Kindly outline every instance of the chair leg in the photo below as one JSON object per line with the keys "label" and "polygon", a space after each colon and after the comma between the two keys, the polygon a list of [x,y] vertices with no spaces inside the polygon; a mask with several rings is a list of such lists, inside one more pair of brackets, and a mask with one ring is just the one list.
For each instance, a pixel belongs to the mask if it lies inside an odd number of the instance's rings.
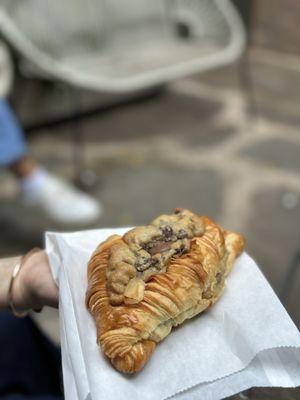
{"label": "chair leg", "polygon": [[[95,172],[86,166],[85,152],[84,129],[82,119],[71,121],[70,125],[71,129],[72,153],[73,168],[74,174],[73,180],[75,185],[81,189],[87,191],[89,191],[95,186],[97,179]],[[75,93],[74,96],[74,89],[70,88],[69,93],[72,107],[75,108],[75,114],[81,112],[82,108],[80,100],[80,96]]]}
{"label": "chair leg", "polygon": [[248,115],[249,119],[257,121],[260,113],[255,93],[255,87],[253,77],[252,75],[248,51],[246,51],[243,56],[238,63],[238,73],[240,85],[242,92],[246,95],[248,110]]}
{"label": "chair leg", "polygon": [[283,283],[279,294],[280,298],[283,303],[286,303],[287,299],[295,281],[298,269],[300,266],[300,249],[298,249],[298,250],[293,257],[290,262],[288,266],[287,271],[283,280]]}

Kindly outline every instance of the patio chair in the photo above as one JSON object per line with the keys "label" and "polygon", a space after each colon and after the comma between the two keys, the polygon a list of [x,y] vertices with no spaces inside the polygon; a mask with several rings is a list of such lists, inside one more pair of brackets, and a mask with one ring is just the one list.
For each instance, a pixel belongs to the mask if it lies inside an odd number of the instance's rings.
{"label": "patio chair", "polygon": [[0,32],[20,55],[27,74],[67,83],[72,86],[102,93],[119,94],[132,94],[165,84],[176,79],[225,65],[234,61],[242,54],[245,44],[245,34],[243,25],[237,12],[229,0],[65,0],[0,0]]}
{"label": "patio chair", "polygon": [[3,35],[31,65],[34,73],[94,91],[115,92],[130,92],[161,84],[189,75],[230,63],[240,56],[244,48],[245,38],[243,26],[233,5],[227,0],[138,0],[51,0],[0,0],[0,28]]}

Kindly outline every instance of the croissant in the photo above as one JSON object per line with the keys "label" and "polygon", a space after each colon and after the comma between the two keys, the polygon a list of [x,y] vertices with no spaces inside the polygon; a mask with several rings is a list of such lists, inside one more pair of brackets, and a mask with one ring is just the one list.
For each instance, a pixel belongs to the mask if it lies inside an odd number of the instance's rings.
{"label": "croissant", "polygon": [[238,234],[224,230],[207,217],[196,215],[187,210],[176,209],[172,215],[161,215],[147,226],[134,228],[123,236],[113,235],[97,247],[88,263],[88,286],[86,296],[86,306],[94,318],[97,330],[97,341],[103,352],[118,371],[125,373],[134,373],[140,370],[149,359],[157,344],[171,332],[172,328],[197,315],[215,303],[222,293],[226,276],[230,271],[236,257],[242,252],[244,244],[243,238]]}

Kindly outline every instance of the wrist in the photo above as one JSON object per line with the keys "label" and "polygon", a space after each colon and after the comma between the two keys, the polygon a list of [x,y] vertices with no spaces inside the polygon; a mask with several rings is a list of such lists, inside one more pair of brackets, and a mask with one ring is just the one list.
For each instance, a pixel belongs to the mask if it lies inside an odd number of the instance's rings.
{"label": "wrist", "polygon": [[18,257],[14,257],[3,259],[1,259],[0,264],[0,277],[1,275],[0,284],[0,309],[8,308],[9,306],[9,288],[12,277],[13,271],[16,265],[21,261],[21,256],[16,256]]}
{"label": "wrist", "polygon": [[15,308],[21,311],[30,309],[35,308],[39,308],[43,306],[39,304],[37,293],[35,293],[35,289],[32,284],[34,280],[34,267],[39,264],[38,261],[38,253],[41,253],[40,249],[34,248],[23,257],[21,262],[21,266],[19,271],[15,279],[13,286],[11,295],[11,299]]}

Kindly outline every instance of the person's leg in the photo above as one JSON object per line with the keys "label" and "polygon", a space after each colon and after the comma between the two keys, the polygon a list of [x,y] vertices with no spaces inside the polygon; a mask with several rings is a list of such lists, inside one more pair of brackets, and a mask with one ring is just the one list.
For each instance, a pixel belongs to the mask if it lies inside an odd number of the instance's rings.
{"label": "person's leg", "polygon": [[11,110],[6,101],[0,98],[0,166],[4,167],[12,165],[27,156],[28,149],[24,138],[23,133],[15,117]]}
{"label": "person's leg", "polygon": [[21,399],[26,395],[28,399],[34,398],[39,399],[49,398],[57,399],[62,398],[60,350],[53,345],[40,331],[30,318],[18,319],[3,310],[0,314],[0,344],[1,348],[0,355],[0,399]]}
{"label": "person's leg", "polygon": [[36,162],[33,158],[29,156],[27,147],[22,130],[18,122],[9,106],[5,101],[0,99],[0,166],[8,168],[17,178],[24,201],[29,206],[40,207],[51,218],[59,222],[64,223],[86,224],[94,221],[101,214],[101,205],[88,195],[78,190],[68,183],[50,174]]}
{"label": "person's leg", "polygon": [[0,166],[9,168],[17,178],[21,179],[29,176],[32,172],[38,168],[36,161],[28,155],[28,150],[22,129],[19,124],[14,114],[6,101],[0,98]]}
{"label": "person's leg", "polygon": [[38,167],[37,163],[30,157],[26,155],[20,158],[13,163],[13,164],[9,165],[9,168],[14,175],[18,178],[20,179],[25,178],[32,174]]}
{"label": "person's leg", "polygon": [[11,394],[1,398],[1,400],[64,400],[59,396],[45,395],[31,396],[15,394]]}

